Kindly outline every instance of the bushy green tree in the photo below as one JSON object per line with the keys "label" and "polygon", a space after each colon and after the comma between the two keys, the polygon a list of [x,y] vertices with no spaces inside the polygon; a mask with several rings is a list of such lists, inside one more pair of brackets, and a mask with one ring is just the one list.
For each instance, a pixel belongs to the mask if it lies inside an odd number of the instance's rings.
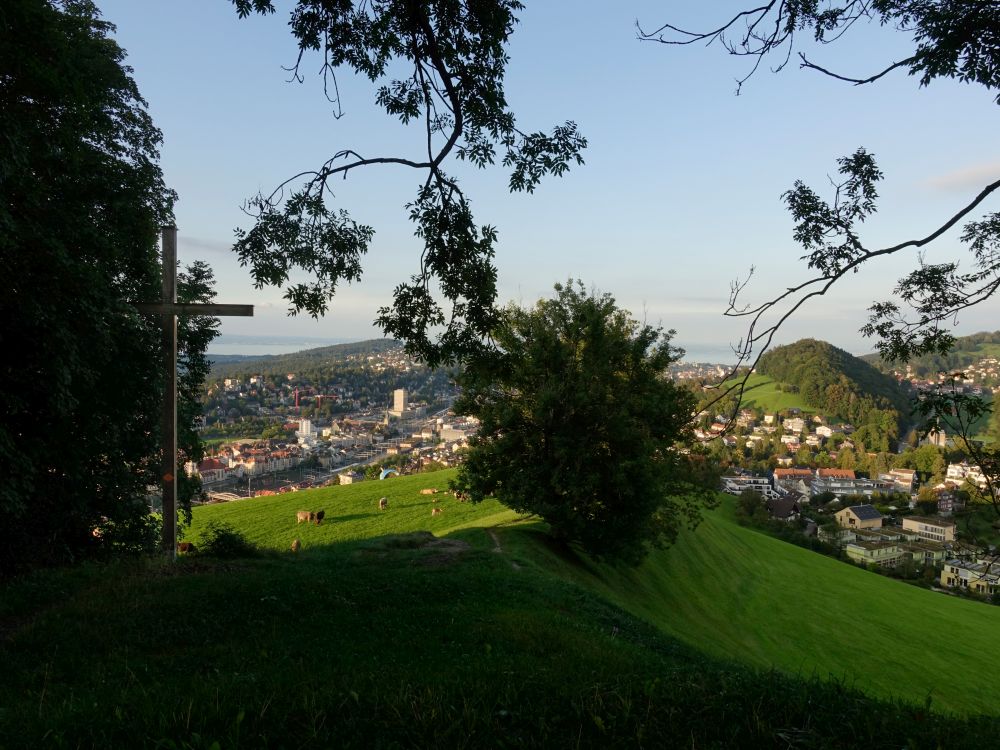
{"label": "bushy green tree", "polygon": [[[5,364],[0,370],[0,522],[5,538],[0,550],[0,574],[31,563],[65,561],[109,549],[137,549],[156,543],[157,528],[145,502],[146,488],[158,478],[158,419],[161,394],[160,341],[155,319],[138,315],[132,303],[159,299],[158,227],[171,221],[174,196],[166,187],[157,161],[160,138],[107,24],[89,0],[7,0],[0,4],[0,266],[3,270],[0,329]],[[195,351],[205,340],[201,323],[194,322],[182,338],[191,345],[181,389],[195,387],[200,368]],[[191,293],[204,294],[202,272],[193,271]]]}
{"label": "bushy green tree", "polygon": [[482,422],[455,485],[478,501],[491,494],[513,509],[542,516],[557,539],[579,543],[591,556],[639,561],[651,546],[673,541],[682,524],[696,525],[702,507],[714,499],[699,475],[699,462],[676,447],[688,437],[695,404],[693,394],[669,380],[666,369],[681,353],[670,345],[671,333],[636,322],[607,294],[589,294],[579,282],[555,286],[555,298],[539,301],[533,308],[507,307],[494,334],[497,354],[470,364],[458,380],[464,390],[454,406],[457,413],[476,417]]}

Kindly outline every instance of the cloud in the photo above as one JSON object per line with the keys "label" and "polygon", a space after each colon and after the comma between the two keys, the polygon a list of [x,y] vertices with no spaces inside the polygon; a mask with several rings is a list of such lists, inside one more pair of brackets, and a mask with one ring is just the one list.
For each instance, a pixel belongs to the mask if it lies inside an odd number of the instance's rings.
{"label": "cloud", "polygon": [[966,167],[940,175],[934,176],[926,179],[920,184],[939,190],[953,192],[966,192],[970,190],[979,190],[1000,177],[1000,160],[995,160],[990,162]]}
{"label": "cloud", "polygon": [[232,255],[232,243],[209,239],[202,238],[179,234],[178,239],[179,250],[190,249],[219,254]]}

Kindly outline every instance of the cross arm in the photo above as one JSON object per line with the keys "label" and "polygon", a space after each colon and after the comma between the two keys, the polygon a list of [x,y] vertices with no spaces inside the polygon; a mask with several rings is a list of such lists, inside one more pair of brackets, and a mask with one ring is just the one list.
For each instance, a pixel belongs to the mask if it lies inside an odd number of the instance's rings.
{"label": "cross arm", "polygon": [[253,305],[239,304],[202,304],[160,303],[138,303],[134,306],[141,312],[153,314],[168,315],[235,316],[253,316]]}

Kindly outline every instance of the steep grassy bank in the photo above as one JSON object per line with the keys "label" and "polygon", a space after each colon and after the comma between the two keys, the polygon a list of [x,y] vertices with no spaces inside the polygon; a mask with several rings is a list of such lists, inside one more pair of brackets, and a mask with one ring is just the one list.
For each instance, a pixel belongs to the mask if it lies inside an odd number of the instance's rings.
{"label": "steep grassy bank", "polygon": [[996,634],[1000,632],[1000,608],[916,588],[794,546],[736,524],[728,499],[719,510],[709,514],[695,533],[684,533],[675,547],[654,553],[638,570],[596,565],[561,553],[512,531],[503,534],[516,553],[597,593],[705,653],[761,667],[776,667],[793,674],[837,679],[876,695],[895,696],[922,703],[929,696],[934,706],[957,712],[998,712],[1000,689],[989,676],[1000,673],[1000,654],[995,647]]}

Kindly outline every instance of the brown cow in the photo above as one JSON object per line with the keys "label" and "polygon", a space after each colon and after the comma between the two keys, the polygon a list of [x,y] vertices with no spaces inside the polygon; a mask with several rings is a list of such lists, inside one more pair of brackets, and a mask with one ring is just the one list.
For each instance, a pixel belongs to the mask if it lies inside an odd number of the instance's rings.
{"label": "brown cow", "polygon": [[434,507],[431,512],[432,516],[441,514],[443,510],[439,507]]}
{"label": "brown cow", "polygon": [[387,498],[386,497],[382,497],[379,501],[379,510],[386,510],[388,506]]}
{"label": "brown cow", "polygon": [[297,511],[296,515],[297,519],[297,524],[304,522],[308,522],[313,520],[313,514],[308,511]]}
{"label": "brown cow", "polygon": [[300,540],[296,538],[291,544],[291,551],[297,553],[301,548],[301,544]]}
{"label": "brown cow", "polygon": [[194,543],[184,541],[186,542],[178,542],[178,552],[184,554],[193,553],[196,549]]}
{"label": "brown cow", "polygon": [[325,516],[325,509],[319,511],[314,514],[315,522],[318,527],[321,523]]}
{"label": "brown cow", "polygon": [[438,490],[435,488],[429,488],[425,489],[421,489],[420,492],[421,495],[432,495],[437,494]]}

